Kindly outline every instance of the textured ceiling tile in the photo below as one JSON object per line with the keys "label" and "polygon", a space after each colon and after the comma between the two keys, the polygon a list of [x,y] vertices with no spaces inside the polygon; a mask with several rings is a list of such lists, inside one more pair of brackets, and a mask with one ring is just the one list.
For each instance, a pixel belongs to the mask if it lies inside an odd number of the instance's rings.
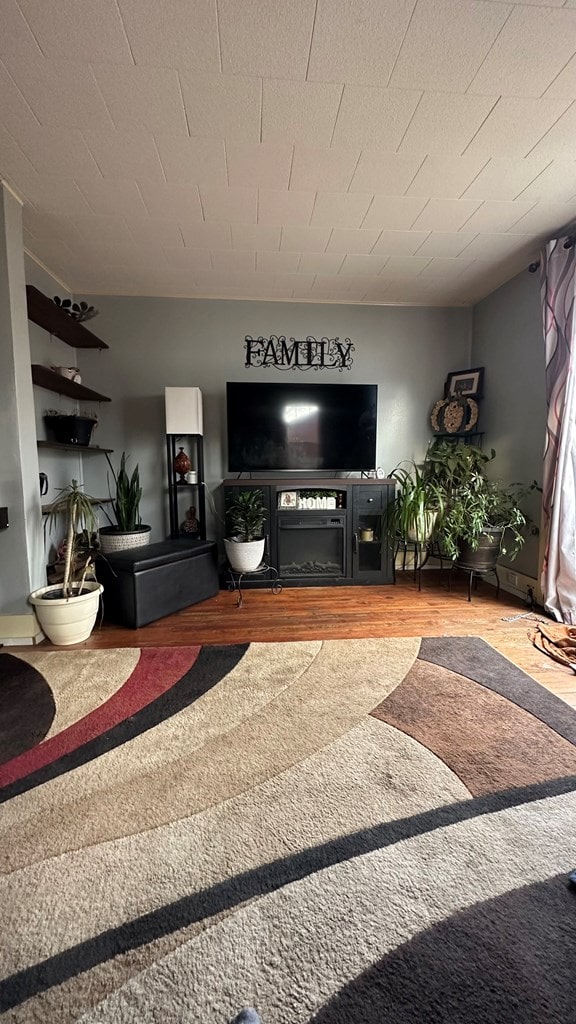
{"label": "textured ceiling tile", "polygon": [[0,123],[10,131],[14,131],[20,136],[26,124],[30,124],[33,129],[39,123],[37,118],[12,79],[4,65],[0,61]]}
{"label": "textured ceiling tile", "polygon": [[360,280],[355,277],[340,274],[336,276],[329,276],[317,275],[311,290],[328,296],[332,295],[350,298],[352,292],[356,293],[361,292],[358,297],[362,297],[365,291],[367,286],[363,280]]}
{"label": "textured ceiling tile", "polygon": [[427,157],[407,191],[407,195],[426,196],[433,198],[459,198],[485,165],[486,159],[475,155],[459,157]]}
{"label": "textured ceiling tile", "polygon": [[249,143],[230,141],[226,147],[229,187],[257,187],[271,189],[288,189],[293,152],[293,145],[286,143]]}
{"label": "textured ceiling tile", "polygon": [[199,194],[197,187],[177,186],[173,184],[164,184],[144,182],[140,185],[140,190],[149,215],[154,218],[164,218],[175,221],[182,220],[191,223],[203,220]]}
{"label": "textured ceiling tile", "polygon": [[374,253],[382,254],[388,256],[413,256],[422,244],[428,237],[428,232],[423,231],[383,230],[373,250]]}
{"label": "textured ceiling tile", "polygon": [[467,149],[466,153],[486,156],[519,158],[526,156],[561,116],[569,101],[561,100],[513,98],[504,97],[497,103]]}
{"label": "textured ceiling tile", "polygon": [[228,187],[224,140],[196,138],[160,134],[156,133],[155,140],[167,181],[177,184],[202,184]]}
{"label": "textured ceiling tile", "polygon": [[382,277],[388,279],[414,276],[420,274],[425,267],[430,263],[430,258],[420,257],[403,257],[391,256],[387,262],[381,273]]}
{"label": "textured ceiling tile", "polygon": [[27,199],[34,203],[38,208],[48,213],[60,213],[68,216],[81,215],[90,216],[92,211],[84,196],[73,180],[61,178],[50,178],[45,175],[39,180],[36,188],[30,187],[27,192]]}
{"label": "textured ceiling tile", "polygon": [[9,133],[0,125],[0,177],[9,179],[18,184],[16,190],[21,189],[26,196],[28,189],[34,190],[40,188],[43,180],[36,170]]}
{"label": "textured ceiling tile", "polygon": [[[84,138],[104,178],[123,179],[135,179],[139,181],[149,181],[164,182],[164,177],[162,168],[152,136],[143,131],[118,131],[100,132],[84,131]],[[75,177],[83,178],[78,172]]]}
{"label": "textured ceiling tile", "polygon": [[347,254],[352,253],[370,253],[374,247],[380,233],[380,230],[343,229],[337,228],[332,231],[327,247],[327,251]]}
{"label": "textured ceiling tile", "polygon": [[305,226],[309,225],[314,203],[315,194],[311,192],[279,191],[260,189],[258,207],[258,223],[264,225]]}
{"label": "textured ceiling tile", "polygon": [[551,98],[576,99],[576,56],[570,60],[551,84],[546,91],[545,96]]}
{"label": "textured ceiling tile", "polygon": [[419,92],[393,89],[383,89],[346,85],[344,90],[333,139],[334,145],[342,145],[366,147],[381,147],[395,152],[404,134],[420,98]]}
{"label": "textured ceiling tile", "polygon": [[135,242],[145,245],[151,245],[156,244],[160,247],[176,247],[184,244],[180,227],[178,223],[164,219],[154,218],[131,218],[127,222],[131,235]]}
{"label": "textured ceiling tile", "polygon": [[40,126],[34,127],[27,124],[21,127],[21,135],[16,134],[16,141],[40,174],[45,174],[56,177],[75,178],[101,178],[98,168],[79,130],[74,128],[69,130]]}
{"label": "textured ceiling tile", "polygon": [[284,226],[282,230],[280,248],[284,251],[298,252],[323,253],[331,235],[331,230],[328,228],[316,228],[306,227]]}
{"label": "textured ceiling tile", "polygon": [[297,273],[300,260],[300,253],[284,251],[280,252],[265,251],[257,253],[256,267],[258,272],[262,271],[266,272],[282,274],[293,274]]}
{"label": "textured ceiling tile", "polygon": [[343,3],[339,0],[319,0],[317,10],[309,66],[308,79],[366,85],[387,85],[397,55],[415,5],[415,0],[355,0],[351,3]]}
{"label": "textured ceiling tile", "polygon": [[126,180],[114,181],[110,179],[104,179],[99,181],[77,182],[78,187],[84,196],[93,213],[99,214],[134,217],[146,217],[147,211],[142,196],[135,182]]}
{"label": "textured ceiling tile", "polygon": [[248,225],[231,224],[232,249],[259,251],[277,251],[280,247],[281,227],[258,224]]}
{"label": "textured ceiling tile", "polygon": [[184,222],[181,226],[181,230],[185,246],[190,248],[215,249],[227,249],[232,247],[231,233],[229,224],[193,224],[189,225]]}
{"label": "textured ceiling tile", "polygon": [[263,81],[262,114],[262,137],[264,141],[310,142],[316,145],[329,145],[332,137],[342,93],[342,85],[329,83],[303,82],[274,79],[270,78]]}
{"label": "textured ceiling tile", "polygon": [[67,62],[41,59],[31,63],[21,64],[14,72],[19,88],[40,122],[45,125],[66,128],[74,127],[79,128],[108,129],[113,128],[113,123],[102,97],[89,65],[71,61]]}
{"label": "textured ceiling tile", "polygon": [[347,254],[341,267],[339,273],[345,275],[378,275],[387,261],[387,257],[383,255],[363,254]]}
{"label": "textured ceiling tile", "polygon": [[430,153],[444,160],[449,155],[458,157],[470,142],[496,102],[497,97],[473,96],[453,94],[425,93],[412,119],[399,148],[399,153],[413,153],[423,156]]}
{"label": "textured ceiling tile", "polygon": [[118,0],[121,13],[136,64],[170,67],[190,67],[196,70],[216,73],[220,71],[216,9],[214,0]]}
{"label": "textured ceiling tile", "polygon": [[542,202],[535,207],[514,225],[511,233],[532,235],[539,234],[555,235],[558,230],[571,223],[576,217],[576,202],[567,203],[555,202]]}
{"label": "textured ceiling tile", "polygon": [[411,228],[416,218],[426,205],[427,199],[423,197],[392,197],[376,195],[369,210],[362,226],[366,228],[376,228],[388,230],[405,230]]}
{"label": "textured ceiling tile", "polygon": [[518,198],[523,201],[539,202],[543,201],[558,202],[566,202],[576,196],[576,160],[557,160],[544,169],[521,193]]}
{"label": "textured ceiling tile", "polygon": [[414,224],[415,229],[434,231],[458,231],[481,204],[477,200],[431,199]]}
{"label": "textured ceiling tile", "polygon": [[289,188],[294,189],[330,192],[343,192],[347,191],[360,155],[360,148],[310,146],[296,143]]}
{"label": "textured ceiling tile", "polygon": [[[532,156],[546,156],[550,159],[573,159],[575,150],[576,126],[576,104],[569,108],[541,139],[532,152]],[[559,103],[564,101],[553,101]]]}
{"label": "textured ceiling tile", "polygon": [[576,48],[576,11],[519,6],[514,8],[484,62],[471,83],[469,92],[495,94],[507,96],[540,97],[573,55]]}
{"label": "textured ceiling tile", "polygon": [[177,72],[173,69],[141,67],[124,68],[98,64],[93,66],[94,74],[115,125],[122,129],[143,129],[174,134],[188,135],[187,125]]}
{"label": "textured ceiling tile", "polygon": [[315,275],[316,274],[326,275],[337,274],[345,258],[344,254],[338,253],[315,253],[311,252],[302,254],[298,269],[298,273]]}
{"label": "textured ceiling tile", "polygon": [[510,9],[503,5],[465,0],[419,0],[401,49],[390,83],[394,87],[450,91],[461,91],[466,89],[504,24]]}
{"label": "textured ceiling tile", "polygon": [[0,34],[0,58],[7,58],[22,65],[26,62],[32,62],[42,59],[42,52],[21,11],[16,0],[2,0],[1,11],[2,32]]}
{"label": "textured ceiling tile", "polygon": [[181,71],[180,76],[190,135],[217,138],[241,139],[256,142],[260,142],[260,81],[256,78],[246,78],[192,73],[187,71]]}
{"label": "textured ceiling tile", "polygon": [[476,259],[498,259],[522,252],[528,248],[530,244],[524,236],[509,234],[485,234],[479,235],[463,250],[462,257],[466,258],[470,257]]}
{"label": "textured ceiling tile", "polygon": [[426,256],[440,258],[456,258],[462,251],[473,239],[476,233],[463,232],[431,232],[417,251],[418,256]]}
{"label": "textured ceiling tile", "polygon": [[165,247],[163,250],[166,261],[170,267],[183,268],[187,268],[192,271],[197,270],[210,270],[212,266],[209,249],[194,249],[187,247]]}
{"label": "textured ceiling tile", "polygon": [[113,245],[130,242],[130,235],[126,223],[117,217],[101,215],[91,215],[89,216],[75,216],[70,219],[82,237],[89,239],[92,244]]}
{"label": "textured ceiling tile", "polygon": [[232,274],[238,272],[250,272],[256,270],[256,252],[233,250],[225,251],[212,251],[211,255],[213,268],[217,273],[224,274]]}
{"label": "textured ceiling tile", "polygon": [[362,153],[349,188],[350,192],[379,193],[389,196],[402,196],[414,178],[422,162],[421,156],[388,153],[372,149],[365,149]]}
{"label": "textured ceiling tile", "polygon": [[242,0],[240,18],[238,14],[238,0],[218,0],[218,7],[222,56],[222,69],[224,73],[274,77],[305,79],[314,18],[315,0],[269,0],[263,5],[261,0]]}
{"label": "textured ceiling tile", "polygon": [[257,190],[245,188],[228,189],[206,186],[201,186],[200,192],[204,218],[207,222],[248,224],[257,222]]}
{"label": "textured ceiling tile", "polygon": [[85,61],[105,61],[117,64],[132,64],[133,60],[123,27],[116,0],[100,0],[96,3],[76,0],[60,0],[56,3],[43,0],[19,0],[20,7],[45,56],[51,58],[64,58],[77,59],[80,54]]}
{"label": "textured ceiling tile", "polygon": [[462,198],[490,200],[511,200],[517,198],[520,194],[540,173],[545,167],[548,161],[543,157],[536,157],[530,156],[523,159],[515,158],[492,158],[463,194]]}
{"label": "textured ceiling tile", "polygon": [[462,258],[434,257],[421,272],[423,278],[447,278],[450,280],[456,279],[467,269],[474,263],[473,258]]}
{"label": "textured ceiling tile", "polygon": [[359,228],[369,207],[373,196],[356,193],[318,193],[312,214],[311,225],[321,227],[337,226],[343,228]]}
{"label": "textured ceiling tile", "polygon": [[468,233],[501,233],[513,229],[513,225],[525,215],[534,204],[529,202],[514,201],[485,201],[471,217],[463,224],[463,229]]}
{"label": "textured ceiling tile", "polygon": [[23,214],[23,221],[25,229],[38,239],[54,242],[59,240],[73,248],[81,237],[78,230],[69,218],[47,213],[24,205]]}

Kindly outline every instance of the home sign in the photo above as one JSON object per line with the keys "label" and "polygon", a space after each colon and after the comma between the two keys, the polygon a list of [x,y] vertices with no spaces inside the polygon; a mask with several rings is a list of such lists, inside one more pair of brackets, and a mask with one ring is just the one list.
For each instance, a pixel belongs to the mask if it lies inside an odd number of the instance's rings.
{"label": "home sign", "polygon": [[275,367],[282,370],[337,369],[341,372],[350,369],[353,361],[351,354],[354,350],[354,346],[348,337],[344,339],[324,337],[318,340],[310,335],[302,340],[273,335],[268,338],[261,336],[254,338],[249,335],[245,337],[246,360],[245,367]]}

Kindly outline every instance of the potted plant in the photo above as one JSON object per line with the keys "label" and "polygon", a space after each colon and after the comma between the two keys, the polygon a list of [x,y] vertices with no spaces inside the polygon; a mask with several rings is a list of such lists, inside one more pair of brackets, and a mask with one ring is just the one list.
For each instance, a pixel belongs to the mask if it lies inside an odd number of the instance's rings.
{"label": "potted plant", "polygon": [[402,540],[424,544],[431,539],[437,521],[444,511],[444,489],[433,480],[427,479],[424,471],[414,462],[410,461],[399,465],[389,474],[398,484],[394,499],[388,506],[385,515],[385,523],[388,534],[392,539],[398,538]]}
{"label": "potted plant", "polygon": [[254,572],[260,565],[264,554],[265,538],[261,535],[267,515],[267,509],[264,503],[262,490],[254,488],[235,493],[229,498],[226,508],[226,527],[228,536],[224,541],[227,558],[233,570],[239,572]]}
{"label": "potted plant", "polygon": [[151,527],[147,525],[142,525],[139,508],[142,494],[139,478],[139,469],[137,464],[130,477],[126,469],[127,456],[123,451],[119,469],[116,473],[107,452],[106,456],[115,484],[115,497],[112,496],[109,479],[109,489],[115,521],[111,517],[104,506],[103,510],[110,525],[102,527],[99,532],[101,552],[107,554],[149,544]]}
{"label": "potted plant", "polygon": [[441,550],[460,567],[472,571],[487,572],[493,570],[501,554],[507,554],[510,559],[515,558],[524,541],[522,530],[527,521],[518,503],[523,493],[515,485],[505,487],[487,478],[484,467],[495,458],[494,448],[488,454],[476,446],[459,441],[455,443],[443,441],[433,443],[426,456],[424,474],[428,481],[434,483],[444,494],[444,508],[437,525],[437,535]]}
{"label": "potted plant", "polygon": [[74,479],[70,485],[59,490],[56,498],[50,507],[44,529],[64,519],[66,534],[63,550],[63,578],[61,582],[42,587],[32,592],[29,599],[34,608],[42,630],[52,643],[63,646],[81,642],[89,637],[96,620],[102,585],[91,577],[94,553],[93,543],[98,530],[97,508],[98,500],[86,494]]}
{"label": "potted plant", "polygon": [[97,414],[84,411],[77,413],[66,413],[53,409],[48,409],[44,414],[44,421],[49,440],[62,444],[72,445],[89,446],[93,430],[98,420]]}

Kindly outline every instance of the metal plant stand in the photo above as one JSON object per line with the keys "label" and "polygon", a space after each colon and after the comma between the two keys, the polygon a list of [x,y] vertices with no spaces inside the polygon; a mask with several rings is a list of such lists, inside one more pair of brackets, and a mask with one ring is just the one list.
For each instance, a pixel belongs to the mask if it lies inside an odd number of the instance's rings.
{"label": "metal plant stand", "polygon": [[456,563],[449,570],[448,590],[451,591],[451,575],[454,568],[460,569],[465,572],[469,573],[468,592],[468,601],[471,602],[472,598],[473,581],[476,585],[477,578],[491,574],[495,575],[497,584],[496,587],[496,598],[498,599],[500,587],[500,582],[497,568],[479,569],[471,569],[467,566],[461,566]]}
{"label": "metal plant stand", "polygon": [[[237,607],[242,607],[243,601],[242,582],[245,577],[250,577],[252,586],[261,584],[270,586],[271,593],[278,594],[282,591],[282,584],[278,576],[278,569],[266,563],[261,563],[256,570],[240,572],[228,567],[227,571],[228,579],[228,589],[237,593]],[[266,574],[272,574],[272,578],[252,579],[254,577],[263,576]]]}

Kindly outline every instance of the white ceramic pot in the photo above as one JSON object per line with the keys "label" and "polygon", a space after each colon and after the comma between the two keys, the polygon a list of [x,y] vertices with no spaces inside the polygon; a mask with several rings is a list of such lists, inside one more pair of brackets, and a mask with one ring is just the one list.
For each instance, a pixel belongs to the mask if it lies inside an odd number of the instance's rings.
{"label": "white ceramic pot", "polygon": [[45,598],[43,595],[62,591],[62,584],[47,586],[38,589],[30,594],[29,601],[34,607],[42,631],[54,645],[65,646],[82,642],[90,636],[97,617],[100,596],[103,591],[102,585],[95,581],[84,581],[82,594],[67,598]]}
{"label": "white ceramic pot", "polygon": [[99,532],[100,550],[105,555],[147,545],[150,543],[151,526],[142,526],[135,530],[124,532],[110,526],[106,526],[101,528]]}
{"label": "white ceramic pot", "polygon": [[425,543],[432,537],[438,515],[437,510],[423,512],[419,515],[417,520],[412,528],[408,530],[408,540],[412,542]]}
{"label": "white ceramic pot", "polygon": [[243,573],[256,571],[261,563],[264,553],[265,539],[260,539],[248,542],[231,539],[225,539],[224,542],[227,558],[232,569],[237,572]]}

